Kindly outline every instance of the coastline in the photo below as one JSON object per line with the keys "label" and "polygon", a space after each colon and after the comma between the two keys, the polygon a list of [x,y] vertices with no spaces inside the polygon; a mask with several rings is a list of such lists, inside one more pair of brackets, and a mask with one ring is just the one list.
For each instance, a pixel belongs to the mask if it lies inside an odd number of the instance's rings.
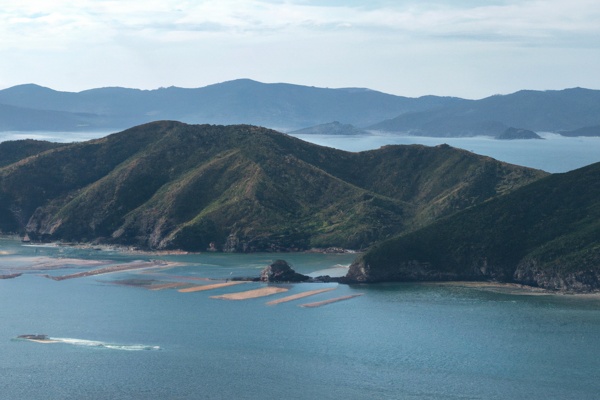
{"label": "coastline", "polygon": [[580,292],[558,291],[551,290],[514,283],[489,282],[467,281],[442,281],[438,282],[415,282],[419,284],[429,286],[445,286],[469,288],[493,292],[514,295],[541,296],[570,296],[580,298],[600,299],[600,291],[594,292]]}

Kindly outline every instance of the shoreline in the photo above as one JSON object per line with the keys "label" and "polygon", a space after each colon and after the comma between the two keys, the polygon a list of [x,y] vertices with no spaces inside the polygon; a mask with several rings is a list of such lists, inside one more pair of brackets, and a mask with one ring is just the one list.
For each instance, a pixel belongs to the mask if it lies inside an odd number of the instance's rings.
{"label": "shoreline", "polygon": [[[17,241],[29,246],[50,246],[75,248],[85,250],[108,251],[114,251],[125,254],[155,255],[159,256],[172,255],[219,254],[230,254],[229,252],[221,251],[189,251],[177,249],[169,250],[156,250],[139,248],[134,245],[114,244],[97,244],[82,242],[63,242],[59,241],[43,242],[29,241],[31,242],[23,242],[21,236],[17,235],[0,235],[0,239],[5,239]],[[303,250],[275,252],[263,251],[253,252],[253,254],[280,254],[309,253],[332,254],[359,254],[364,251],[334,247],[326,248],[312,248]],[[245,253],[236,252],[232,254],[243,254]]]}
{"label": "shoreline", "polygon": [[[595,299],[600,299],[600,288],[594,291],[586,292],[567,290],[552,290],[515,283],[508,283],[485,281],[409,281],[360,282],[349,280],[344,276],[325,279],[317,279],[322,277],[311,278],[310,283],[336,283],[348,285],[408,283],[430,285],[465,287],[518,295],[557,296],[565,296]],[[173,255],[216,254],[213,252],[190,252],[179,250],[143,250],[129,246],[112,244],[94,245],[90,243],[70,243],[52,242],[38,243],[26,243],[31,246],[52,246],[103,251],[115,251],[123,254],[134,255]],[[51,257],[44,257],[42,261],[28,267],[10,268],[14,271],[36,271],[60,269],[70,262],[83,263],[87,266],[105,266],[110,263],[94,260],[86,260],[63,258],[55,260]],[[314,253],[329,254],[360,254],[359,251],[337,248],[312,248],[307,250],[288,252],[257,252],[251,254],[277,254],[282,256],[286,254]],[[83,273],[54,277],[46,276],[51,279],[60,280],[84,276],[115,272],[119,272],[123,266],[119,266],[111,271],[112,267],[104,268],[103,272],[90,271]],[[258,281],[260,277],[227,277],[232,281]],[[0,240],[11,240],[20,242],[20,238],[15,235],[0,235]],[[156,268],[160,265],[149,265],[145,267],[124,268],[121,270]],[[11,273],[0,277],[6,279],[15,278],[19,276]],[[168,268],[178,264],[166,261],[163,267]],[[217,252],[217,254],[229,254],[225,252]],[[216,278],[206,280],[222,280]],[[0,254],[9,255],[5,252]]]}
{"label": "shoreline", "polygon": [[499,293],[515,295],[542,296],[567,296],[581,298],[600,299],[600,291],[592,292],[580,292],[560,291],[552,290],[536,287],[515,283],[490,282],[480,281],[448,281],[430,282],[410,282],[422,285],[431,286],[447,286],[469,288],[494,292]]}

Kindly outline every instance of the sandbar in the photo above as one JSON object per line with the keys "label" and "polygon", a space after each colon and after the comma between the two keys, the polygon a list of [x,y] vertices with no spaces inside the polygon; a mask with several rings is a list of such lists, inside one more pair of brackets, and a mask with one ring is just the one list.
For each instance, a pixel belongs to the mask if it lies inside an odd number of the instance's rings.
{"label": "sandbar", "polygon": [[303,298],[322,293],[330,291],[337,289],[336,287],[332,287],[332,288],[321,289],[308,291],[292,295],[275,300],[265,303],[268,305],[274,305],[295,300]]}
{"label": "sandbar", "polygon": [[267,296],[288,291],[290,289],[278,287],[267,287],[246,291],[227,294],[215,296],[211,296],[211,298],[233,300],[243,300]]}
{"label": "sandbar", "polygon": [[147,287],[148,290],[151,290],[155,291],[159,290],[168,289],[179,287],[187,285],[186,283],[180,282],[175,282],[173,283],[155,284]]}
{"label": "sandbar", "polygon": [[248,282],[240,281],[230,281],[232,282],[228,282],[213,284],[196,286],[182,289],[178,290],[179,292],[184,293],[188,293],[193,292],[210,290],[224,287],[233,286],[235,285],[247,283]]}
{"label": "sandbar", "polygon": [[111,273],[132,270],[157,267],[163,267],[166,265],[175,265],[175,263],[168,263],[164,261],[157,260],[148,262],[142,261],[110,266],[103,268],[87,271],[80,272],[72,274],[57,276],[43,275],[46,277],[58,281],[69,279],[92,276]]}
{"label": "sandbar", "polygon": [[326,300],[318,302],[308,303],[300,305],[302,307],[313,308],[318,307],[329,304],[345,300],[351,299],[355,297],[362,296],[363,292],[358,294],[344,296]]}

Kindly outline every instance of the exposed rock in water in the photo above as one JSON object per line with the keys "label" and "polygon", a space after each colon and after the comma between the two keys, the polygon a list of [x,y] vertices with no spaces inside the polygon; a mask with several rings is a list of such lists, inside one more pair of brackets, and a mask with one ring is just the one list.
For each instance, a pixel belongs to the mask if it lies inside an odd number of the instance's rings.
{"label": "exposed rock in water", "polygon": [[264,282],[302,282],[307,281],[311,277],[295,272],[285,260],[277,260],[262,270],[260,276],[260,280]]}
{"label": "exposed rock in water", "polygon": [[23,274],[21,273],[15,273],[11,274],[8,274],[0,275],[0,279],[11,279],[19,277]]}

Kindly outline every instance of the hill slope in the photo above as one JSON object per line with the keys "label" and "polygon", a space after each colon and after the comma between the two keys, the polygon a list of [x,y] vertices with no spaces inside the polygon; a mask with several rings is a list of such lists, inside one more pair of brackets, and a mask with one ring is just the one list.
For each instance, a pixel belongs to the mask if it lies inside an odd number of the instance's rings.
{"label": "hill slope", "polygon": [[175,248],[204,251],[211,243],[227,251],[275,250],[333,246],[351,248],[361,248],[489,199],[544,176],[543,172],[510,165],[447,146],[389,146],[374,151],[351,153],[314,145],[268,129],[245,125],[234,126],[189,125],[165,121],[136,127],[98,140],[67,145],[23,160],[0,169],[0,211],[3,231],[26,231],[32,239],[131,244],[148,248]]}
{"label": "hill slope", "polygon": [[504,282],[514,282],[551,289],[585,291],[600,289],[600,169],[600,163],[567,173],[552,175],[506,195],[451,216],[415,232],[382,243],[366,253],[351,266],[348,279],[358,281],[453,280],[498,280]]}
{"label": "hill slope", "polygon": [[28,139],[24,140],[19,140],[3,142],[0,142],[0,167],[8,165],[30,156],[38,154],[48,150],[63,146],[64,144]]}

